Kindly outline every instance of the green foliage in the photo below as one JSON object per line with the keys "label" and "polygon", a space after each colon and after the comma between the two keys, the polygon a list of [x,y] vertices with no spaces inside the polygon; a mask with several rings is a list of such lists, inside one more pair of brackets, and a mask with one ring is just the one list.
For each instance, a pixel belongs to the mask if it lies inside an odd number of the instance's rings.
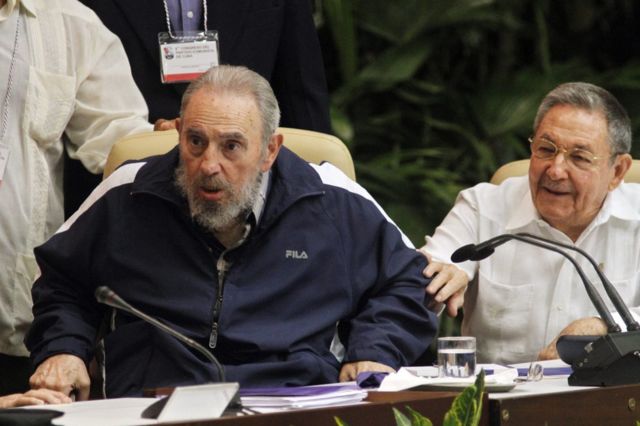
{"label": "green foliage", "polygon": [[635,129],[640,125],[640,62],[633,46],[640,45],[635,16],[640,16],[640,4],[631,0],[569,0],[557,3],[548,0],[417,0],[316,0],[330,91],[334,132],[347,143],[355,160],[359,183],[369,190],[416,245],[422,246],[424,234],[431,234],[451,207],[459,190],[488,179],[500,164],[529,156],[527,140],[538,104],[545,93],[561,82],[581,80],[601,85],[614,93],[628,109]]}
{"label": "green foliage", "polygon": [[[450,409],[445,415],[443,422],[443,426],[475,426],[479,424],[482,412],[482,396],[484,392],[485,384],[485,372],[482,370],[477,376],[474,384],[467,387],[455,398]],[[408,416],[394,407],[393,412],[397,426],[432,426],[432,422],[426,417],[414,410],[410,406],[405,406]],[[338,417],[334,417],[335,421],[338,426],[347,426],[349,425]]]}
{"label": "green foliage", "polygon": [[348,426],[348,424],[338,417],[334,416],[334,419],[337,425],[338,426]]}
{"label": "green foliage", "polygon": [[482,411],[482,397],[484,390],[484,382],[485,374],[483,369],[477,376],[474,384],[464,389],[455,399],[450,410],[446,414],[443,422],[443,426],[471,426],[479,424]]}
{"label": "green foliage", "polygon": [[399,410],[393,407],[394,418],[397,426],[432,426],[432,422],[430,420],[408,406],[405,407],[411,418],[408,417]]}

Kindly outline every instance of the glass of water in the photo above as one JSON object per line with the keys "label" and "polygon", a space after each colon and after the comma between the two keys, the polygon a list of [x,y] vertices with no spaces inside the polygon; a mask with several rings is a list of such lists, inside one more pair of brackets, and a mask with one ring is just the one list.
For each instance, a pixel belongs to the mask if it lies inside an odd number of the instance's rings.
{"label": "glass of water", "polygon": [[441,337],[437,339],[438,368],[440,377],[456,377],[461,378],[473,376],[475,374],[476,360],[476,341],[475,337],[467,336],[459,336],[457,337]]}

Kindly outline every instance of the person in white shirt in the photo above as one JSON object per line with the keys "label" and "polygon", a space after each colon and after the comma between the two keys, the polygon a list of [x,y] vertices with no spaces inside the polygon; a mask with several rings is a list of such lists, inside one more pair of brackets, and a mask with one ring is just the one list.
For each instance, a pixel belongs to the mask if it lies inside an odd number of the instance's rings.
{"label": "person in white shirt", "polygon": [[31,305],[31,287],[38,270],[32,249],[47,240],[63,222],[62,172],[63,140],[71,157],[81,160],[85,167],[95,173],[101,172],[112,144],[120,138],[134,132],[151,130],[152,126],[147,122],[147,107],[133,80],[127,58],[119,39],[105,28],[93,12],[75,0],[0,0],[0,395],[26,391],[31,370],[27,350],[23,343],[24,335],[32,320]]}
{"label": "person in white shirt", "polygon": [[[559,254],[515,241],[500,246],[485,260],[451,265],[450,256],[457,248],[472,243],[476,244],[503,233],[526,232],[580,248],[592,255],[632,311],[640,310],[640,185],[622,182],[631,165],[631,128],[627,112],[607,90],[587,83],[566,83],[555,88],[543,99],[536,116],[530,141],[531,155],[528,176],[509,178],[499,185],[482,183],[461,192],[453,208],[421,250],[435,261],[424,271],[427,277],[439,273],[427,289],[438,301],[446,303],[449,315],[454,315],[460,306],[464,307],[462,334],[476,336],[478,340],[478,361],[484,362],[512,363],[557,358],[555,344],[559,335],[600,335],[606,333],[607,327],[597,314],[575,269],[570,262]],[[581,255],[574,257],[604,299],[610,311],[614,311],[594,270]]]}

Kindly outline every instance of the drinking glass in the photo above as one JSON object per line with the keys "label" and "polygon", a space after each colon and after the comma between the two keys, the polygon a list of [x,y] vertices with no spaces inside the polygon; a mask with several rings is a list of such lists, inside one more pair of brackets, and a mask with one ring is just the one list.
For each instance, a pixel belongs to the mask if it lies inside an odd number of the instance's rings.
{"label": "drinking glass", "polygon": [[437,341],[437,347],[439,374],[440,377],[452,377],[463,378],[475,375],[476,359],[476,341],[475,337],[469,336],[458,336],[456,337],[440,337]]}

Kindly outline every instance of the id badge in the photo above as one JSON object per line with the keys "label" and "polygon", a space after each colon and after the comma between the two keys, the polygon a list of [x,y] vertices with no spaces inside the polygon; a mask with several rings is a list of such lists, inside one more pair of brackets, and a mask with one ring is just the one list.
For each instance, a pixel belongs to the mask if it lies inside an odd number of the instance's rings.
{"label": "id badge", "polygon": [[173,83],[188,82],[198,77],[212,67],[219,64],[218,36],[216,31],[206,31],[202,32],[176,32],[173,38],[166,32],[158,33],[161,63],[161,83]]}

